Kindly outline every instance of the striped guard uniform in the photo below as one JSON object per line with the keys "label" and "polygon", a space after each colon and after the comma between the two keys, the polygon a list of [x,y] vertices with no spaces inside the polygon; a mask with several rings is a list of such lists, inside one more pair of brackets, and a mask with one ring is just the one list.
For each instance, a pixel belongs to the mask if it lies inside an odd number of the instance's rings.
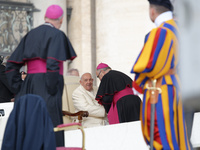
{"label": "striped guard uniform", "polygon": [[[156,28],[152,29],[151,32],[147,34],[145,38],[145,42],[144,46],[137,59],[130,73],[135,73],[135,79],[133,82],[133,88],[139,92],[143,94],[143,102],[141,106],[141,113],[140,117],[142,125],[142,129],[143,135],[145,140],[148,145],[150,144],[150,123],[151,105],[149,101],[150,96],[149,94],[149,90],[147,90],[147,81],[150,79],[161,79],[161,87],[162,93],[158,95],[158,101],[155,105],[155,119],[154,136],[154,140],[153,144],[155,149],[158,150],[162,149],[165,150],[191,150],[186,130],[186,126],[184,118],[184,114],[182,105],[180,91],[179,93],[180,85],[179,78],[177,74],[178,60],[178,39],[177,35],[178,29],[175,21],[172,19],[166,21]],[[177,71],[171,73],[168,72],[173,69]]]}

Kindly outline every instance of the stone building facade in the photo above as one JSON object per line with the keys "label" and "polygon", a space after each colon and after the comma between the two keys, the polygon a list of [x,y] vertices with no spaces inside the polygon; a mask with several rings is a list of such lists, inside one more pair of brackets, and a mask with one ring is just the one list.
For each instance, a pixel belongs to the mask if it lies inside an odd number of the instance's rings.
{"label": "stone building facade", "polygon": [[74,68],[78,68],[81,74],[85,72],[91,72],[98,85],[99,81],[96,79],[95,70],[97,65],[102,62],[106,63],[110,65],[112,69],[118,70],[124,72],[132,78],[134,78],[130,71],[134,62],[142,47],[144,41],[144,37],[150,30],[154,26],[151,22],[149,18],[148,9],[148,4],[147,0],[125,0],[127,1],[115,0],[67,0],[67,8],[72,8],[71,17],[68,23],[68,35],[78,55],[78,56],[70,66]]}
{"label": "stone building facade", "polygon": [[[10,1],[0,1],[0,3],[5,2],[9,4],[11,2],[15,3],[32,5],[34,10],[35,11],[31,11],[32,15],[31,22],[32,20],[32,28],[36,27],[44,22],[44,14],[47,7],[52,4],[58,4],[64,9],[65,17],[61,30],[65,32],[69,38],[76,52],[78,57],[72,62],[69,61],[65,63],[65,75],[68,68],[74,68],[78,69],[81,75],[86,72],[92,73],[95,82],[98,86],[99,82],[96,78],[95,70],[97,65],[102,62],[107,63],[113,69],[121,71],[133,78],[135,76],[129,73],[143,45],[145,35],[154,27],[153,23],[150,21],[148,11],[148,0],[128,0],[124,1],[118,0],[14,0]],[[0,23],[0,32],[2,27]],[[0,48],[0,56],[2,52]],[[26,32],[30,29],[27,30],[23,32]],[[1,34],[0,39],[1,41]]]}

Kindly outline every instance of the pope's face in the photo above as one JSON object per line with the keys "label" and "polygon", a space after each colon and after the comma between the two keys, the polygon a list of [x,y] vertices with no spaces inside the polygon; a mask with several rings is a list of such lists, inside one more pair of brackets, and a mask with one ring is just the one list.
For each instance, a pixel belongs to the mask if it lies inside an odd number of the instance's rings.
{"label": "pope's face", "polygon": [[86,73],[84,74],[83,74],[81,78],[80,83],[87,91],[91,91],[93,88],[93,79],[90,73]]}

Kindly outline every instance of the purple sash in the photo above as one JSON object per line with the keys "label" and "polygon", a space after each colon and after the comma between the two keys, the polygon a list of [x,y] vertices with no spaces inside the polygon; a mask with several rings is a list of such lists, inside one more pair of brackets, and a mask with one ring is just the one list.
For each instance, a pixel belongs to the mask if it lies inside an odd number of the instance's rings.
{"label": "purple sash", "polygon": [[[27,63],[27,69],[28,67],[27,73],[30,74],[41,73],[45,73],[47,72],[46,65],[46,60],[39,59],[35,59],[33,60],[28,60]],[[60,71],[59,69],[59,74],[63,75],[63,62],[61,62],[59,63]]]}
{"label": "purple sash", "polygon": [[118,111],[117,108],[116,104],[118,100],[122,97],[126,96],[127,95],[133,95],[133,93],[132,88],[128,87],[125,88],[125,89],[114,94],[113,101],[111,105],[111,107],[109,111],[107,116],[108,118],[109,124],[115,124],[119,123]]}

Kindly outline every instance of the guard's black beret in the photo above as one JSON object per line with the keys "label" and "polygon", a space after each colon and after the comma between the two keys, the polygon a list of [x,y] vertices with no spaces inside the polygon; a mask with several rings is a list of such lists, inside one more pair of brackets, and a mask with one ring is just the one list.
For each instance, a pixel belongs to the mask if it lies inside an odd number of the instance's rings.
{"label": "guard's black beret", "polygon": [[150,4],[160,5],[165,7],[172,11],[173,11],[173,6],[170,1],[171,0],[148,0]]}

